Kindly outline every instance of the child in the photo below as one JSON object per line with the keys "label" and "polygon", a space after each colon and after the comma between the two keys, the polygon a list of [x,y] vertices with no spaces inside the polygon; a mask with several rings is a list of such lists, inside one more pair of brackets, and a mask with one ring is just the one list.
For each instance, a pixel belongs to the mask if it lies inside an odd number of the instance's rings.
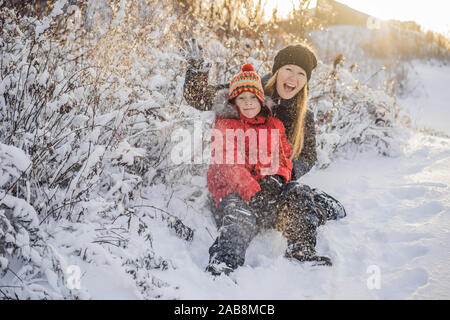
{"label": "child", "polygon": [[281,121],[271,116],[271,111],[265,101],[260,79],[251,64],[245,64],[242,68],[242,72],[232,78],[227,103],[234,113],[229,113],[227,119],[217,117],[213,136],[212,149],[212,156],[207,176],[209,189],[217,205],[227,195],[233,193],[239,194],[243,200],[247,201],[260,190],[258,181],[266,175],[275,174],[281,176],[285,182],[291,180],[292,163],[289,157],[291,149],[286,137],[284,127]]}
{"label": "child", "polygon": [[287,140],[284,127],[281,121],[273,117],[270,108],[266,103],[260,78],[251,64],[244,64],[241,72],[232,78],[225,107],[229,113],[224,117],[218,114],[216,120],[212,144],[212,156],[207,174],[208,187],[215,201],[216,207],[215,217],[217,224],[220,228],[218,237],[210,249],[210,262],[206,270],[217,276],[223,272],[227,274],[244,263],[246,249],[260,227],[274,227],[276,216],[274,208],[269,204],[279,196],[281,185],[291,179],[292,163],[290,158],[291,148]]}

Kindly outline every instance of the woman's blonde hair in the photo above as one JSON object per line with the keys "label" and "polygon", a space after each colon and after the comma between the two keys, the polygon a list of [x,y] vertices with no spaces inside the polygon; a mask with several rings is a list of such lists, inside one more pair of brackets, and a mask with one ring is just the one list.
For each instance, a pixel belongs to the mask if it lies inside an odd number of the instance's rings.
{"label": "woman's blonde hair", "polygon": [[[287,137],[292,147],[292,152],[291,154],[293,159],[298,158],[303,148],[304,142],[304,134],[305,120],[307,111],[308,91],[307,82],[297,95],[296,104],[292,110],[285,110],[291,114],[291,115],[296,116],[293,126],[287,134]],[[268,81],[264,89],[266,95],[273,96],[273,94],[276,89],[276,81],[278,74],[278,69]]]}

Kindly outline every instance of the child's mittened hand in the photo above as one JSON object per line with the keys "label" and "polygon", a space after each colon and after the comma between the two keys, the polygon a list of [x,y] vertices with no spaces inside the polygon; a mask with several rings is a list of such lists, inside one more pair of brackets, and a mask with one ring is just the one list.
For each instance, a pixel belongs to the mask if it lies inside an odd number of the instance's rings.
{"label": "child's mittened hand", "polygon": [[284,180],[281,176],[277,175],[268,175],[270,176],[266,176],[259,181],[259,182],[261,189],[278,190],[280,190],[282,185],[283,185],[283,180]]}

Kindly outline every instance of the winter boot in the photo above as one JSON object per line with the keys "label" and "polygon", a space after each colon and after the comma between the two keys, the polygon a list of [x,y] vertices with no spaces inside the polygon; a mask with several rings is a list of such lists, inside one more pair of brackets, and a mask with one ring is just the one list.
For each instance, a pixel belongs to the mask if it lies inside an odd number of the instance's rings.
{"label": "winter boot", "polygon": [[224,263],[218,263],[212,262],[214,263],[209,263],[205,270],[207,272],[214,276],[219,276],[223,274],[227,275],[228,276],[234,269],[229,267]]}
{"label": "winter boot", "polygon": [[316,255],[314,248],[309,247],[307,248],[298,248],[297,249],[295,245],[291,245],[286,252],[285,255],[288,258],[294,259],[300,262],[313,262],[313,266],[332,266],[332,261],[329,257]]}
{"label": "winter boot", "polygon": [[220,202],[216,213],[220,219],[216,218],[219,222],[219,234],[213,245],[209,249],[210,258],[206,271],[216,275],[223,273],[228,274],[239,266],[244,265],[245,255],[246,251],[251,241],[257,233],[256,215],[253,211],[239,195],[233,193],[226,196]]}
{"label": "winter boot", "polygon": [[[205,270],[215,276],[218,276],[222,274],[229,275],[233,271],[239,266],[241,262],[238,257],[232,254],[228,254],[222,251],[218,244],[218,238],[216,240],[209,250],[210,256],[210,260]],[[219,254],[217,253],[222,252]]]}
{"label": "winter boot", "polygon": [[341,203],[337,200],[331,196],[324,192],[318,189],[312,189],[314,202],[317,210],[323,211],[323,215],[325,215],[327,220],[338,220],[345,217],[346,213],[345,209]]}

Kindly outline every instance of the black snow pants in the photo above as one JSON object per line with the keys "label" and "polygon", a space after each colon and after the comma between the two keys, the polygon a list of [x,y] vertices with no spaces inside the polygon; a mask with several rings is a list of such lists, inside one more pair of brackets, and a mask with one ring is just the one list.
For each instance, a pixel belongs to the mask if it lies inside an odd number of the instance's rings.
{"label": "black snow pants", "polygon": [[273,228],[279,231],[287,238],[288,246],[285,256],[294,258],[300,261],[316,261],[331,265],[331,259],[317,256],[315,250],[317,234],[317,228],[328,220],[336,220],[346,216],[345,209],[336,199],[321,191],[295,181],[291,181],[279,187],[267,188],[264,194],[262,191],[247,203],[237,194],[230,194],[223,198],[216,209],[214,205],[214,217],[219,230],[219,235],[209,250],[210,258],[210,265],[224,264],[231,271],[244,264],[246,251],[251,241],[260,230]]}

